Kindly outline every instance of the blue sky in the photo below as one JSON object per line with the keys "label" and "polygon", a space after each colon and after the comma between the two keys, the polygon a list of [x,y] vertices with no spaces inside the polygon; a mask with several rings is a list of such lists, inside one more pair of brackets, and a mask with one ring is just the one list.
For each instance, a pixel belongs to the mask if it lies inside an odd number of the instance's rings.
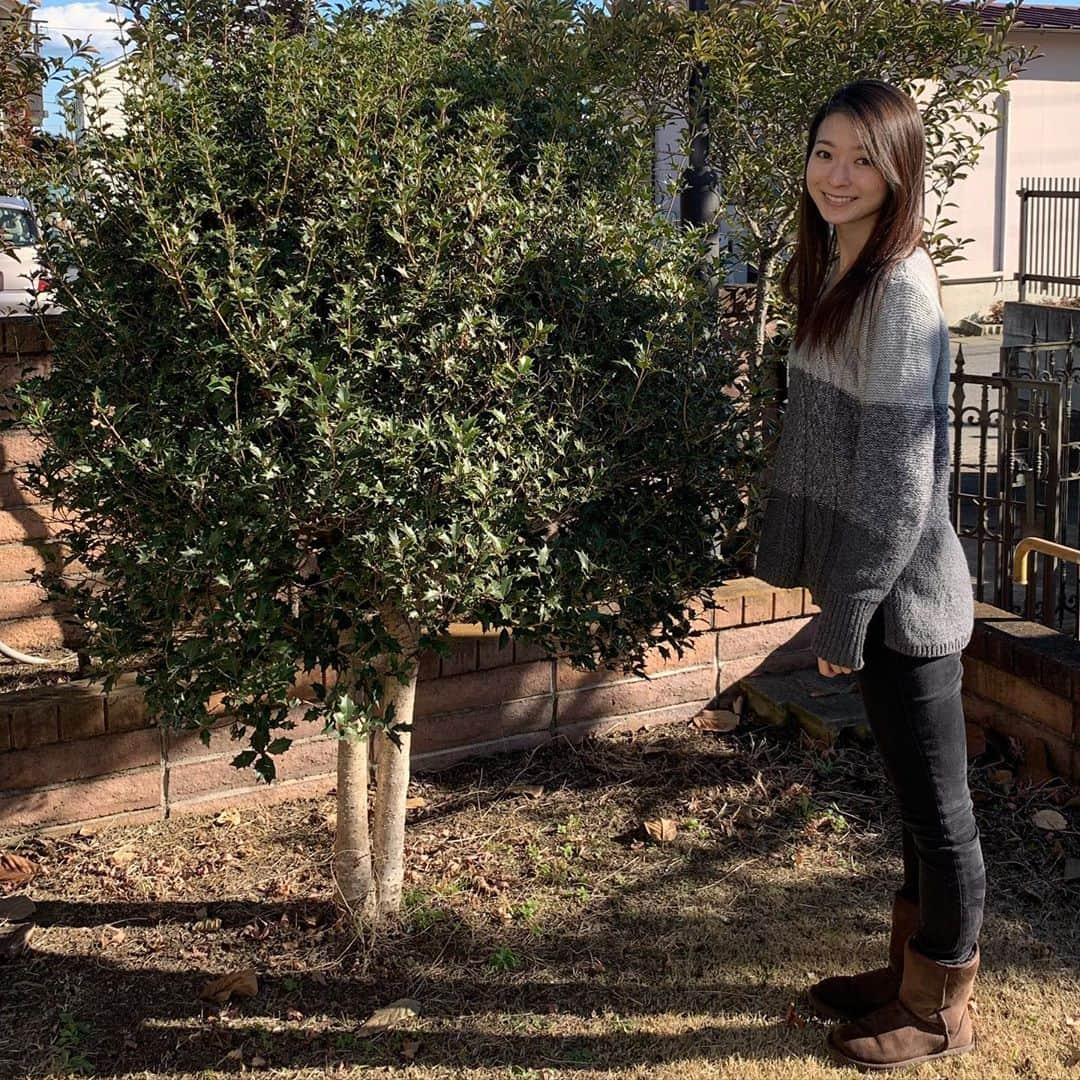
{"label": "blue sky", "polygon": [[[116,18],[116,9],[110,4],[101,0],[40,0],[40,18],[44,19],[49,37],[45,47],[48,53],[61,56],[68,52],[62,35],[90,40],[105,58],[118,55],[120,50],[116,42],[118,28],[108,20]],[[46,130],[59,131],[59,112],[55,98],[55,88],[46,88],[45,107],[49,114],[45,123]],[[1080,0],[1059,0],[1054,6],[1080,7]]]}

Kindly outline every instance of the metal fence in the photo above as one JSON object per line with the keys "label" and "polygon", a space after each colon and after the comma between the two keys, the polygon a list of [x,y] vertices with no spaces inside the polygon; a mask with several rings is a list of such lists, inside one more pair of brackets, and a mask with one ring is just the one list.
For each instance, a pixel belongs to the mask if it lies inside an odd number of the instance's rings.
{"label": "metal fence", "polygon": [[1020,197],[1019,252],[1017,279],[1019,283],[1019,300],[1025,300],[1029,283],[1040,285],[1042,291],[1055,295],[1080,295],[1080,177],[1023,178],[1017,193]]}
{"label": "metal fence", "polygon": [[1080,343],[1074,330],[1065,341],[1038,341],[1001,347],[997,374],[967,373],[962,345],[953,364],[951,517],[968,557],[976,598],[1080,637],[1078,567],[1038,555],[1028,588],[1013,585],[1012,554],[1023,536],[1038,536],[1080,548],[1080,414],[1072,408],[1073,389],[1079,377]]}

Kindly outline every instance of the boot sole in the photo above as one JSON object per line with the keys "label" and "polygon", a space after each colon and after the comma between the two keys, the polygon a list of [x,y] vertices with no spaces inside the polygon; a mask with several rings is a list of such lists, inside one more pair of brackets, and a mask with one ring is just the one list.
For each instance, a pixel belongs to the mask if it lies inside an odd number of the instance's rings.
{"label": "boot sole", "polygon": [[881,1072],[892,1071],[907,1068],[925,1062],[970,1052],[976,1049],[977,1043],[977,1037],[974,1032],[971,1043],[962,1047],[955,1047],[927,1055],[906,1059],[902,1062],[879,1064],[863,1062],[848,1056],[834,1046],[831,1041],[831,1032],[827,1039],[827,1046],[830,1056],[839,1063],[850,1066],[864,1072]]}

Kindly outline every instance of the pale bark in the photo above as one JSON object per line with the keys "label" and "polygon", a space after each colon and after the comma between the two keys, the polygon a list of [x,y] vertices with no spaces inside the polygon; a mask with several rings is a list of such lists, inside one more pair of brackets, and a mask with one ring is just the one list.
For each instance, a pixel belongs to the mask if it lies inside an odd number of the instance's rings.
{"label": "pale bark", "polygon": [[368,822],[368,784],[369,780],[368,737],[353,734],[339,739],[337,757],[337,817],[334,856],[335,889],[338,903],[356,917],[369,912],[373,896],[372,885],[372,860]]}
{"label": "pale bark", "polygon": [[[375,916],[381,918],[400,910],[404,877],[404,848],[406,804],[410,773],[411,730],[397,732],[400,746],[380,732],[377,748],[376,772],[377,780],[372,833],[373,867],[375,890]],[[418,672],[416,662],[418,634],[397,612],[383,610],[381,614],[384,624],[400,644],[408,667],[408,679],[404,684],[395,676],[385,675],[382,685],[383,713],[393,707],[394,725],[412,725]]]}

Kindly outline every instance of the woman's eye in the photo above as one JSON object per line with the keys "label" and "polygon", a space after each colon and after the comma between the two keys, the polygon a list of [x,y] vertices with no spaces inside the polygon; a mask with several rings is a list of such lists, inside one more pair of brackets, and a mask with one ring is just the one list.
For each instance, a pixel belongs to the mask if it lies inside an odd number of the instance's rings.
{"label": "woman's eye", "polygon": [[828,157],[829,155],[827,150],[820,149],[816,152],[817,156],[821,156]]}

